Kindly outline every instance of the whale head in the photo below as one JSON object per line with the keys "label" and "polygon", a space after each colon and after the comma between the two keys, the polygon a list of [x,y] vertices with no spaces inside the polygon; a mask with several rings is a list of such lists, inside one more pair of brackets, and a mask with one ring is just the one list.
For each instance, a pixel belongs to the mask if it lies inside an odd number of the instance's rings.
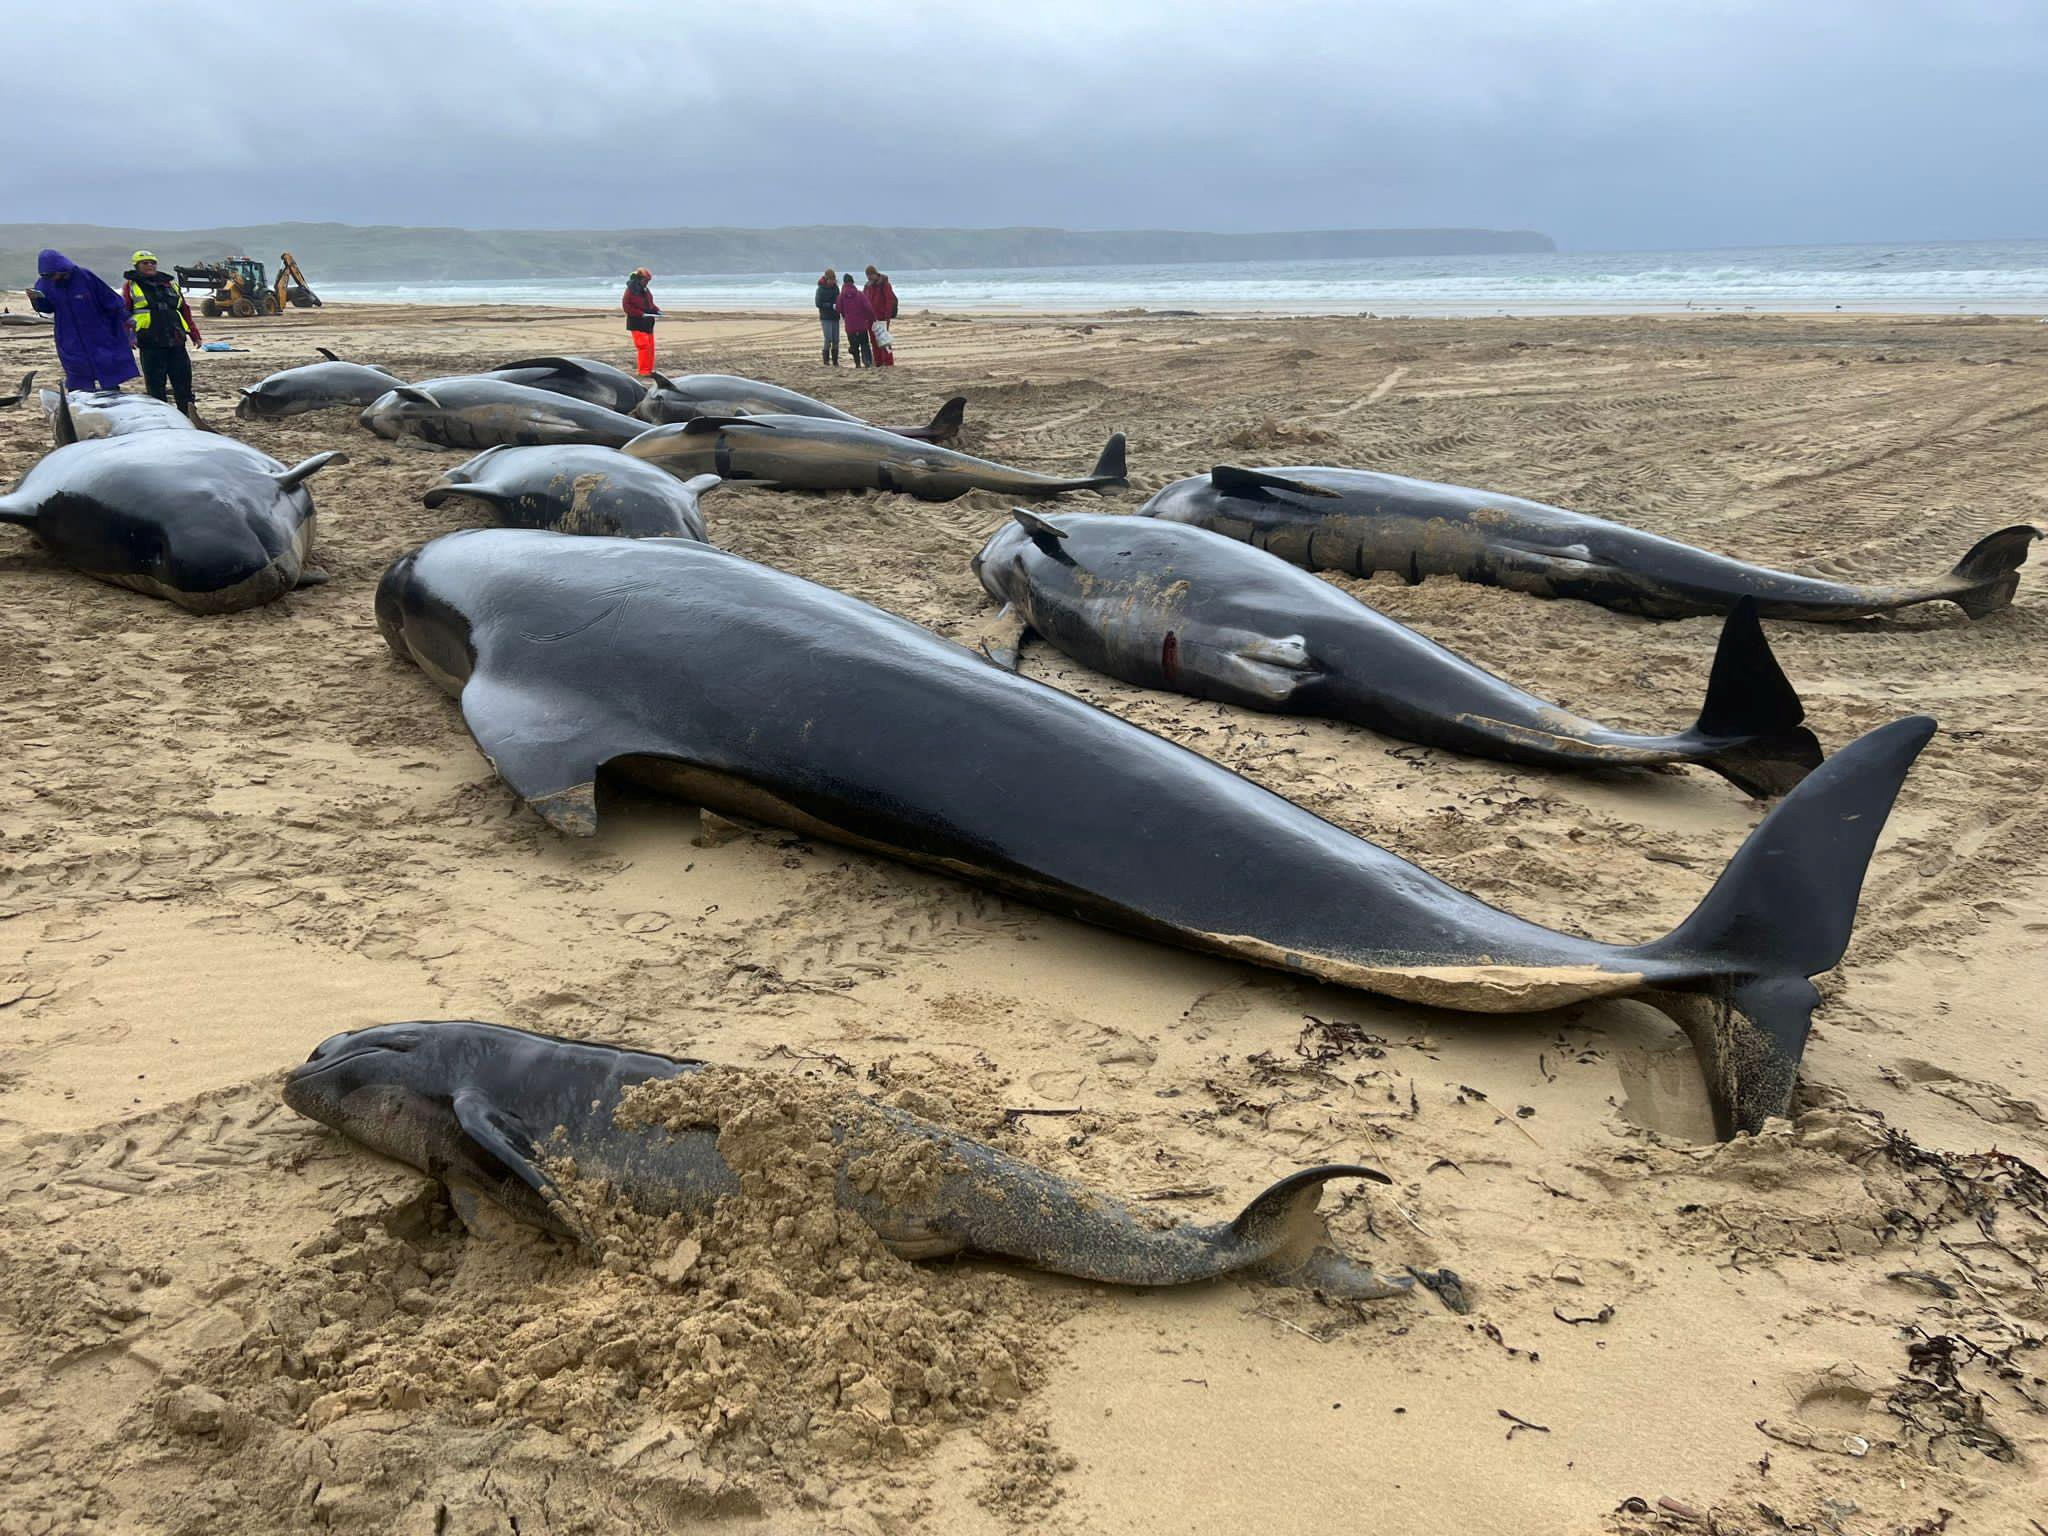
{"label": "whale head", "polygon": [[513,1032],[473,1021],[387,1023],[329,1037],[286,1077],[281,1096],[292,1110],[454,1188],[460,1212],[467,1192],[483,1193],[521,1221],[561,1234],[568,1231],[537,1187],[532,1150],[516,1117],[507,1117],[499,1102],[516,1089],[519,1070],[532,1064],[507,1058],[504,1037]]}
{"label": "whale head", "polygon": [[373,607],[380,632],[395,655],[420,667],[449,694],[458,696],[476,664],[468,615],[431,591],[419,568],[427,547],[406,553],[390,565],[379,580]]}
{"label": "whale head", "polygon": [[327,1125],[378,1152],[435,1175],[470,1160],[451,1102],[459,1084],[459,1040],[452,1028],[407,1023],[376,1026],[335,1035],[318,1046],[304,1063],[288,1073],[282,1092],[285,1103],[297,1113]]}
{"label": "whale head", "polygon": [[440,415],[443,408],[430,392],[415,386],[401,385],[380,395],[360,412],[358,424],[380,437],[394,441],[405,435],[407,423]]}

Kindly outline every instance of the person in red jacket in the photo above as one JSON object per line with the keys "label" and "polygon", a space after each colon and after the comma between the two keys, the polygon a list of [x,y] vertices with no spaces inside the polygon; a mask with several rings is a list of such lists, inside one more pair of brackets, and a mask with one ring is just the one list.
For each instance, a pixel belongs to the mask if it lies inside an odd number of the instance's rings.
{"label": "person in red jacket", "polygon": [[865,269],[867,281],[864,291],[878,326],[871,330],[872,354],[875,367],[886,367],[894,364],[892,325],[899,311],[898,300],[889,277],[870,264]]}
{"label": "person in red jacket", "polygon": [[663,313],[655,302],[650,288],[651,272],[643,267],[636,270],[628,279],[622,299],[622,308],[635,346],[638,374],[644,378],[653,374],[656,359],[654,333],[655,320]]}
{"label": "person in red jacket", "polygon": [[870,344],[870,332],[874,317],[870,304],[849,270],[844,279],[837,306],[846,330],[848,345],[856,368],[873,366]]}

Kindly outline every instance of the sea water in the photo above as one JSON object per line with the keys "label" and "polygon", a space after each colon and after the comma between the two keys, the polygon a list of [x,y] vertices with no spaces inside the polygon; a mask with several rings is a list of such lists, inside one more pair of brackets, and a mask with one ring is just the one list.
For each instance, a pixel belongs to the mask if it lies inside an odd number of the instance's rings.
{"label": "sea water", "polygon": [[[1107,311],[1125,309],[1405,315],[1454,315],[1683,312],[2048,313],[2048,239],[1646,252],[1579,252],[1121,266],[892,270],[904,310]],[[491,305],[535,304],[615,308],[624,275],[498,280],[359,283],[322,282],[320,293],[335,300]],[[657,274],[654,289],[664,310],[809,309],[817,273],[762,274]],[[820,266],[866,265],[870,252],[820,249]]]}

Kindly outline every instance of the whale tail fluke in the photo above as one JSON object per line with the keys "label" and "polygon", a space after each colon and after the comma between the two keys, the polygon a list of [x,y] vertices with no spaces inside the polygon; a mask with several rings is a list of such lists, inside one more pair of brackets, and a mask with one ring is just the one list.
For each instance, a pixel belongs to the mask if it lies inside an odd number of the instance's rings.
{"label": "whale tail fluke", "polygon": [[1090,483],[1100,485],[1123,485],[1128,484],[1126,454],[1126,436],[1121,432],[1115,432],[1110,437],[1087,479]]}
{"label": "whale tail fluke", "polygon": [[1323,1185],[1336,1178],[1361,1178],[1387,1183],[1387,1175],[1361,1165],[1323,1165],[1296,1171],[1256,1196],[1232,1222],[1215,1232],[1215,1241],[1227,1269],[1242,1269],[1277,1284],[1311,1288],[1338,1299],[1381,1299],[1406,1293],[1414,1283],[1409,1277],[1387,1278],[1331,1248],[1325,1240],[1327,1232],[1316,1213]]}
{"label": "whale tail fluke", "polygon": [[968,397],[957,395],[947,400],[938,410],[925,430],[930,441],[941,443],[950,442],[957,438],[963,426]]}
{"label": "whale tail fluke", "polygon": [[[0,407],[11,407],[28,398],[33,390],[36,374],[36,370],[29,370],[22,378],[16,392],[10,395],[0,396]],[[964,397],[961,403],[964,407]]]}
{"label": "whale tail fluke", "polygon": [[1789,791],[1823,762],[1824,755],[1814,734],[1804,726],[1805,708],[1769,645],[1752,598],[1744,596],[1726,617],[1711,669],[1706,695],[1693,735],[1728,740],[1729,744],[1701,754],[1698,760],[1756,798],[1773,798]]}
{"label": "whale tail fluke", "polygon": [[52,415],[52,426],[54,442],[58,447],[78,442],[80,437],[71,408],[68,385],[54,391],[55,399]]}
{"label": "whale tail fluke", "polygon": [[1809,979],[1835,966],[1848,945],[1867,867],[1908,769],[1937,728],[1932,718],[1907,717],[1868,733],[1824,763],[1772,810],[1744,843],[1698,907],[1669,935],[1632,951],[1683,991],[1666,1001],[1698,1050],[1722,1135],[1755,1131],[1771,1116],[1786,1113],[1818,996]]}
{"label": "whale tail fluke", "polygon": [[2031,525],[2014,525],[1989,534],[1973,545],[1952,570],[1950,577],[1968,584],[1952,598],[1972,620],[2009,607],[2017,591],[2020,567],[2026,562],[2033,542],[2043,536],[2041,530]]}

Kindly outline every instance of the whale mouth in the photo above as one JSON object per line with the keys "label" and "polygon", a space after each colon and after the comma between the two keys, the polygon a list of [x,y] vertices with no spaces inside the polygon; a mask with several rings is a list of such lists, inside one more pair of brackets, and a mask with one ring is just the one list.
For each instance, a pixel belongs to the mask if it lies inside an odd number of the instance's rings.
{"label": "whale mouth", "polygon": [[286,1073],[285,1090],[288,1096],[294,1089],[309,1085],[332,1071],[374,1055],[406,1053],[416,1049],[420,1042],[415,1038],[400,1035],[368,1040],[354,1039],[346,1035],[321,1043],[307,1060]]}

